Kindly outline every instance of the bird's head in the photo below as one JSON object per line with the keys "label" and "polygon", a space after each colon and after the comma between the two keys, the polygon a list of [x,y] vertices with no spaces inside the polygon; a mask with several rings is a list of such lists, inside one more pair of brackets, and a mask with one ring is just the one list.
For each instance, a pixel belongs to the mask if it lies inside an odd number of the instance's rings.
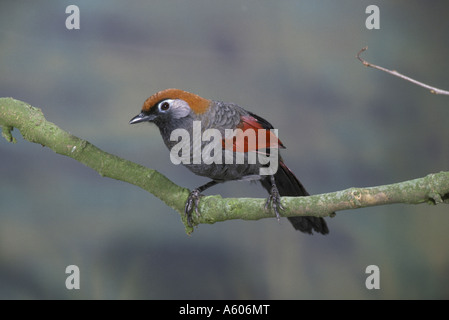
{"label": "bird's head", "polygon": [[143,122],[153,122],[159,127],[169,125],[175,122],[183,121],[181,120],[189,116],[201,115],[206,112],[210,107],[212,101],[191,93],[177,89],[166,89],[155,94],[150,97],[144,102],[141,113],[131,119],[129,123],[132,124]]}

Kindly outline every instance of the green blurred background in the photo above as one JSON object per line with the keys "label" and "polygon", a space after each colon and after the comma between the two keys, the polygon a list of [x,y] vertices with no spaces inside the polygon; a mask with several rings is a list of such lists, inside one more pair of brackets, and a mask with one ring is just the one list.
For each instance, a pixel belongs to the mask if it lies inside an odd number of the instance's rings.
{"label": "green blurred background", "polygon": [[[228,0],[132,1],[2,1],[0,5],[0,96],[17,98],[42,109],[48,120],[106,151],[161,171],[177,184],[191,188],[208,181],[170,163],[169,156],[156,127],[148,125],[130,126],[127,121],[138,113],[145,98],[158,91],[170,87],[188,90],[210,99],[234,102],[268,119],[277,129],[287,149],[283,154],[286,162],[312,194],[357,187],[382,185],[420,177],[449,168],[449,97],[432,95],[426,90],[376,70],[363,67],[354,55],[367,44],[366,59],[441,88],[449,89],[448,1],[284,1]],[[44,298],[83,299],[414,299],[449,298],[448,206],[392,205],[341,212],[328,221],[331,232],[328,236],[310,236],[295,232],[286,220],[265,219],[256,222],[232,221],[200,226],[188,237],[177,214],[153,196],[132,185],[102,177],[77,162],[22,139],[16,129],[17,145],[0,140],[0,299]],[[266,197],[261,186],[231,181],[206,192],[228,196]],[[65,289],[65,267],[74,264],[81,269],[81,290]],[[72,3],[80,6],[81,30],[66,30],[66,7]],[[380,290],[365,289],[365,267],[373,264],[380,267]],[[365,29],[366,9],[371,3],[380,6],[380,30]]]}

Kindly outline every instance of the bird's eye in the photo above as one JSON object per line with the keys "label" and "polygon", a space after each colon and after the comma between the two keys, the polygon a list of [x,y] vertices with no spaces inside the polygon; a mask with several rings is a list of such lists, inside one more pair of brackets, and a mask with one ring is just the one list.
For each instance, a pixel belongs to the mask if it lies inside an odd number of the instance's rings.
{"label": "bird's eye", "polygon": [[166,111],[170,108],[170,104],[169,103],[165,101],[166,102],[162,102],[159,107],[161,111]]}

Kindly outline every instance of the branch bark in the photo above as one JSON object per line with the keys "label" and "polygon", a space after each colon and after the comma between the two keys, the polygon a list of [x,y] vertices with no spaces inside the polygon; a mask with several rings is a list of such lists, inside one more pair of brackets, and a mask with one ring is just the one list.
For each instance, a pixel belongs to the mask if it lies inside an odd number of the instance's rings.
{"label": "branch bark", "polygon": [[[133,184],[147,191],[160,199],[180,214],[187,233],[190,234],[193,230],[187,223],[184,213],[184,206],[190,191],[177,185],[159,172],[113,155],[101,150],[87,141],[74,136],[63,130],[54,124],[46,120],[41,110],[21,101],[10,98],[0,98],[0,125],[2,129],[2,135],[8,142],[17,142],[12,135],[13,128],[18,128],[25,140],[50,148],[58,154],[70,157],[97,171],[100,175]],[[324,194],[305,197],[282,197],[282,204],[285,209],[282,213],[284,217],[303,216],[325,217],[336,211],[397,203],[415,204],[426,203],[434,204],[449,203],[449,172],[440,172],[417,179],[383,186],[364,188],[350,188],[345,190]],[[276,216],[273,212],[264,209],[265,199],[251,198],[223,198],[218,195],[203,197],[200,202],[199,209],[201,216],[194,218],[194,224],[211,224],[216,222],[234,219],[255,220]]]}

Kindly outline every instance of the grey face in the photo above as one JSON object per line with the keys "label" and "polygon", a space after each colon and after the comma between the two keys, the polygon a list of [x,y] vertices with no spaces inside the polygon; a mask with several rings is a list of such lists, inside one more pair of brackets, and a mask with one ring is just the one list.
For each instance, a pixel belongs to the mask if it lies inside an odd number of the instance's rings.
{"label": "grey face", "polygon": [[130,124],[133,124],[143,122],[155,122],[156,124],[160,124],[178,120],[188,116],[191,112],[190,107],[186,101],[179,99],[165,99],[161,101],[148,112],[142,111],[141,113],[130,120]]}

